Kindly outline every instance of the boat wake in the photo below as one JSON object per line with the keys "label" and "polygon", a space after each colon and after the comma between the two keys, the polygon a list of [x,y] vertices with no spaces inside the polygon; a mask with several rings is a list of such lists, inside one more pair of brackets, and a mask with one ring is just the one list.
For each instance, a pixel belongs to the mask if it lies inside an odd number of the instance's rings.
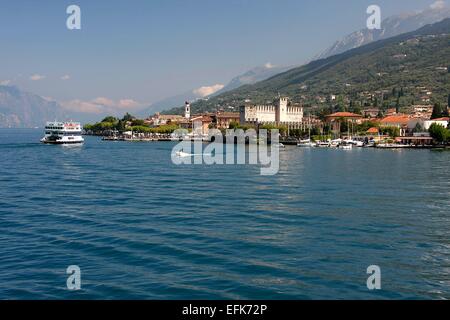
{"label": "boat wake", "polygon": [[182,151],[180,152],[176,152],[176,156],[181,157],[185,157],[202,156],[212,156],[212,154],[211,153],[207,154],[204,153],[200,154],[195,154],[183,152]]}

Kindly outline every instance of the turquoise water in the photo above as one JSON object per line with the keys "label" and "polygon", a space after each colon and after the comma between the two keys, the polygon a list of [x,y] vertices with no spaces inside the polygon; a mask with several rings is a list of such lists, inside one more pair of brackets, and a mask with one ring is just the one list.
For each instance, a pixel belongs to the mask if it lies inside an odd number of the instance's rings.
{"label": "turquoise water", "polygon": [[[450,152],[435,152],[424,150],[404,150],[400,151],[367,149],[341,150],[288,148],[281,151],[280,173],[275,176],[260,176],[258,166],[176,166],[171,163],[170,153],[174,143],[141,143],[103,142],[94,137],[87,137],[83,148],[39,145],[40,130],[1,130],[0,134],[0,299],[7,299],[343,299],[435,299],[450,298]],[[74,292],[66,288],[66,268],[70,265],[81,266],[82,290]],[[369,291],[366,286],[368,265],[380,265],[382,276],[382,291]]]}

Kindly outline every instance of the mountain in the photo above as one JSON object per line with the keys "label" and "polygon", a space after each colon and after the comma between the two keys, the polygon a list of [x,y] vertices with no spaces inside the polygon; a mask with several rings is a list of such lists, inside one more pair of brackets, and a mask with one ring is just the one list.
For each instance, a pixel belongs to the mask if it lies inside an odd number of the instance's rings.
{"label": "mountain", "polygon": [[441,21],[446,18],[450,17],[450,8],[442,6],[438,6],[416,13],[412,13],[393,16],[386,19],[381,23],[382,29],[380,30],[370,30],[366,28],[355,32],[345,37],[341,40],[336,42],[329,48],[315,57],[314,60],[323,59],[367,44],[376,41],[389,38],[416,30],[428,24],[432,24]]}
{"label": "mountain", "polygon": [[137,114],[140,116],[145,117],[158,112],[172,108],[183,106],[185,101],[195,102],[200,99],[207,99],[240,87],[243,85],[252,84],[265,80],[275,75],[287,71],[293,67],[285,67],[275,66],[269,63],[268,63],[263,66],[256,67],[234,78],[226,85],[221,89],[208,96],[200,94],[199,90],[194,89],[190,91],[164,99],[151,105],[150,107],[144,109]]}
{"label": "mountain", "polygon": [[[211,98],[207,101],[198,101],[192,105],[193,112],[214,111],[218,109],[231,107],[235,109],[249,99],[254,103],[265,103],[272,100],[279,94],[287,95],[294,101],[305,104],[313,103],[315,97],[319,96],[326,97],[330,95],[357,95],[365,91],[386,90],[391,90],[396,87],[415,88],[422,86],[432,90],[434,98],[444,102],[450,90],[450,74],[445,69],[450,66],[450,19],[446,19],[441,22],[423,27],[418,30],[391,38],[374,42],[364,46],[350,50],[341,54],[318,60],[297,68],[293,69],[252,85],[245,85],[239,88]],[[180,109],[171,112],[182,113]]]}
{"label": "mountain", "polygon": [[65,118],[65,113],[61,106],[57,103],[53,101],[49,101],[37,95],[21,91],[20,89],[14,86],[0,86],[0,127],[42,127],[46,121]]}
{"label": "mountain", "polygon": [[147,117],[161,111],[175,107],[183,106],[186,101],[195,101],[201,97],[194,93],[195,89],[187,92],[166,98],[155,103],[150,106],[145,108],[137,113],[137,116],[142,117]]}
{"label": "mountain", "polygon": [[286,71],[293,68],[291,67],[286,67],[274,66],[269,63],[265,65],[253,68],[247,72],[232,79],[224,88],[212,95],[215,96],[238,88],[244,85],[254,84],[260,81],[265,80],[278,74]]}
{"label": "mountain", "polygon": [[24,91],[15,86],[0,85],[0,128],[26,128],[43,127],[47,121],[55,121],[53,120],[64,121],[72,120],[84,123],[94,121],[98,121],[103,115],[90,113],[74,112],[62,107],[58,102],[44,98],[38,95]]}

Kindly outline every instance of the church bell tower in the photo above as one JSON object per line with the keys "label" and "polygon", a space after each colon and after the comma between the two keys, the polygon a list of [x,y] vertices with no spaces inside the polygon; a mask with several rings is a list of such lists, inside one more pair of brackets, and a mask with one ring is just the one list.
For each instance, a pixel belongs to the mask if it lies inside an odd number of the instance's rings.
{"label": "church bell tower", "polygon": [[185,117],[186,119],[190,119],[191,113],[190,103],[186,101],[185,104]]}

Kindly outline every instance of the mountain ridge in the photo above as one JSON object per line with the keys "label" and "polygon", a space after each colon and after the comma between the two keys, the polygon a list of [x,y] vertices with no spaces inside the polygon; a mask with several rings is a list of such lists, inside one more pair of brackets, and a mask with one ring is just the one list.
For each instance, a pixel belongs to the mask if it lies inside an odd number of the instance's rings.
{"label": "mountain ridge", "polygon": [[56,102],[47,100],[40,96],[20,90],[17,86],[12,86],[0,85],[0,127],[36,127],[43,126],[45,122],[51,119],[61,119],[66,117],[66,114],[62,107]]}
{"label": "mountain ridge", "polygon": [[[253,85],[247,85],[210,99],[206,102],[204,101],[193,104],[192,109],[199,112],[208,111],[212,111],[219,108],[226,108],[229,106],[236,108],[239,104],[243,104],[245,99],[250,99],[255,103],[265,103],[269,100],[273,99],[278,93],[289,95],[294,95],[294,98],[300,94],[301,86],[306,80],[311,79],[338,65],[350,59],[356,61],[361,68],[365,68],[363,58],[370,58],[371,53],[380,49],[389,48],[403,41],[419,36],[446,34],[450,34],[450,17],[440,22],[422,27],[418,30],[390,38],[370,43],[361,47],[355,48],[341,54],[314,61],[306,65],[292,69],[263,81],[257,83]],[[340,82],[344,82],[341,86],[344,86],[346,78],[342,75],[328,75],[326,76],[337,77]],[[443,63],[450,64],[449,57],[434,57],[437,59],[444,60]],[[367,72],[376,74],[377,70],[367,70]],[[334,88],[334,84],[329,84],[330,88]],[[434,52],[426,52],[430,56]],[[344,75],[346,70],[340,70]],[[329,87],[322,86],[322,90]],[[378,58],[383,60],[383,55]],[[385,81],[385,79],[381,79],[378,81]],[[397,46],[395,50],[400,50]],[[347,68],[352,68],[351,64]],[[172,112],[177,112],[177,110],[172,110]],[[380,63],[387,62],[382,60]],[[326,82],[327,79],[321,79]],[[353,87],[352,90],[358,90]],[[398,81],[402,81],[401,77]]]}
{"label": "mountain ridge", "polygon": [[366,28],[354,32],[337,41],[331,46],[313,58],[313,60],[323,59],[331,56],[336,55],[372,42],[385,39],[416,30],[426,25],[435,23],[441,21],[446,18],[450,17],[450,8],[446,7],[441,8],[431,8],[415,13],[405,13],[388,17],[381,22],[382,30],[370,30]]}
{"label": "mountain ridge", "polygon": [[231,79],[223,88],[212,94],[207,96],[202,96],[195,93],[195,89],[190,91],[163,99],[138,112],[138,115],[145,117],[157,112],[161,112],[170,108],[183,106],[185,101],[194,102],[198,100],[207,99],[221,94],[235,89],[247,84],[253,84],[262,81],[282,72],[287,71],[293,67],[274,66],[269,63],[262,66],[258,66],[249,70],[246,72]]}

